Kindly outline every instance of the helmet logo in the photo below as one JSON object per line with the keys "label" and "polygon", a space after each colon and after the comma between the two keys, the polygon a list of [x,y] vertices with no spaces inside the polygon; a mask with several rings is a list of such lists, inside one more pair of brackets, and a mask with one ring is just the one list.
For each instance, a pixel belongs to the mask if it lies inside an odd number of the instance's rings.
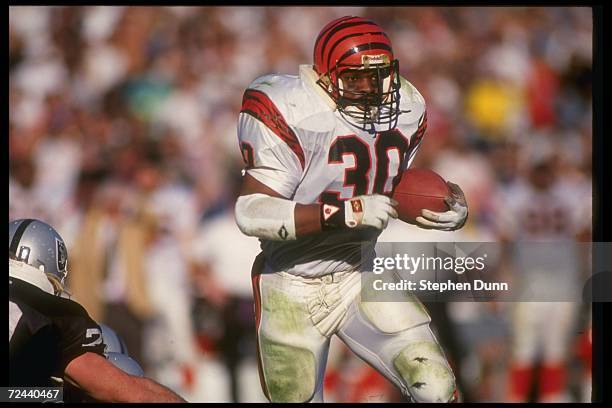
{"label": "helmet logo", "polygon": [[65,246],[64,242],[56,238],[57,258],[57,267],[58,271],[63,272],[66,270],[67,258],[67,250]]}
{"label": "helmet logo", "polygon": [[367,68],[372,64],[383,64],[388,65],[389,63],[389,59],[388,55],[384,54],[381,54],[377,55],[362,55],[362,64],[366,68]]}

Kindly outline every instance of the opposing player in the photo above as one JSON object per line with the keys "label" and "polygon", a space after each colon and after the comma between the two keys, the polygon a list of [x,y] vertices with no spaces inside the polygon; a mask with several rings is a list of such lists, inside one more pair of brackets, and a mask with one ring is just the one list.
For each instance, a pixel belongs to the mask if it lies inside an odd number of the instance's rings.
{"label": "opposing player", "polygon": [[[133,359],[128,354],[127,346],[121,337],[112,329],[108,326],[100,323],[102,343],[104,344],[104,357],[115,366],[127,374],[138,377],[144,377],[144,373],[142,367]],[[77,385],[68,379],[54,378],[58,386],[63,386],[63,398],[64,402],[84,402],[88,403],[95,402],[102,402],[95,399]]]}
{"label": "opposing player", "polygon": [[14,386],[49,387],[57,384],[54,379],[68,380],[96,400],[110,402],[186,402],[182,398],[167,388],[148,379],[128,374],[106,359],[104,355],[104,345],[100,328],[77,302],[58,296],[64,292],[64,280],[67,274],[67,250],[63,239],[51,226],[38,220],[30,219],[21,219],[9,223],[9,385]]}
{"label": "opposing player", "polygon": [[[397,213],[389,196],[403,171],[410,165],[423,138],[427,124],[425,102],[415,87],[399,75],[399,65],[388,37],[377,23],[358,17],[342,17],[325,26],[315,41],[314,65],[300,65],[298,76],[268,75],[256,79],[245,92],[238,127],[239,143],[246,166],[241,193],[235,205],[236,221],[243,233],[260,238],[263,252],[257,258],[252,270],[256,307],[257,334],[260,371],[264,392],[271,401],[322,401],[322,382],[331,335],[336,334],[354,352],[380,372],[409,398],[420,402],[453,400],[456,394],[454,376],[441,348],[429,327],[430,318],[418,300],[406,294],[406,302],[361,302],[359,267],[368,260],[362,258],[362,244],[373,248],[380,233]],[[467,217],[467,206],[462,191],[457,188],[449,199],[450,210],[444,213],[425,212],[417,221],[420,227],[447,230],[461,228]]]}

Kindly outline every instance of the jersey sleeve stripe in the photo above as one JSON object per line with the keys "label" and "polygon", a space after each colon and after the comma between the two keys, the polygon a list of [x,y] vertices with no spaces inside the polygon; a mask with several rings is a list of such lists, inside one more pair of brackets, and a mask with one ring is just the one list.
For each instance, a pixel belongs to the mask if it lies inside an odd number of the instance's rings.
{"label": "jersey sleeve stripe", "polygon": [[305,166],[305,155],[297,137],[293,131],[288,125],[282,115],[267,95],[260,91],[252,89],[247,89],[244,95],[242,103],[241,113],[245,113],[251,115],[264,124],[275,134],[284,141],[297,156],[303,169]]}
{"label": "jersey sleeve stripe", "polygon": [[411,162],[416,152],[422,141],[427,129],[427,112],[425,111],[419,120],[418,130],[412,135],[407,152],[408,162]]}
{"label": "jersey sleeve stripe", "polygon": [[427,129],[427,112],[425,111],[421,117],[419,121],[419,123],[417,131],[415,137],[415,141],[416,143],[420,143]]}

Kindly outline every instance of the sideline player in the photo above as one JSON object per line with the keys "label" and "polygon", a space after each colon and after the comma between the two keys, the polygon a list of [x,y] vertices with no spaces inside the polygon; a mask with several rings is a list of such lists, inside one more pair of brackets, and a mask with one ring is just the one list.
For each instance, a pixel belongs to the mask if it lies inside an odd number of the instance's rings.
{"label": "sideline player", "polygon": [[571,299],[574,288],[579,288],[588,271],[585,265],[585,246],[579,242],[587,242],[590,236],[591,210],[589,184],[573,184],[562,178],[559,171],[558,158],[552,142],[547,139],[541,139],[539,144],[534,144],[528,157],[526,178],[499,192],[497,199],[501,202],[507,203],[495,218],[499,224],[498,232],[503,241],[513,243],[512,264],[515,292],[523,297],[510,304],[510,311],[512,334],[508,381],[508,401],[513,402],[525,402],[529,400],[531,388],[538,383],[537,402],[568,402],[571,398],[569,390],[569,357],[581,306]]}
{"label": "sideline player", "polygon": [[[331,337],[334,333],[356,354],[380,372],[409,398],[418,402],[449,402],[456,398],[455,379],[443,352],[429,326],[430,318],[420,302],[407,293],[405,302],[364,302],[360,296],[360,266],[368,260],[362,258],[362,243],[373,249],[378,236],[391,218],[397,218],[395,203],[389,197],[402,172],[410,165],[426,131],[427,122],[424,100],[415,87],[399,75],[399,65],[394,56],[390,40],[379,25],[363,18],[346,16],[333,21],[324,27],[315,42],[314,65],[300,65],[298,76],[268,75],[256,79],[245,91],[238,126],[239,143],[246,166],[241,193],[235,205],[236,221],[243,233],[260,238],[263,252],[256,259],[253,271],[260,373],[264,392],[270,401],[322,401],[324,371]],[[416,221],[420,227],[450,231],[463,227],[468,211],[464,196],[458,185],[450,184],[453,194],[448,200],[450,210],[444,213],[424,212]]]}
{"label": "sideline player", "polygon": [[64,291],[64,280],[67,274],[67,251],[63,239],[51,226],[38,220],[30,219],[20,219],[9,223],[9,386],[50,387],[55,385],[53,377],[70,381],[98,401],[117,402],[187,402],[165,387],[149,379],[127,374],[105,358],[101,329],[89,316],[83,307],[71,300],[60,296]]}

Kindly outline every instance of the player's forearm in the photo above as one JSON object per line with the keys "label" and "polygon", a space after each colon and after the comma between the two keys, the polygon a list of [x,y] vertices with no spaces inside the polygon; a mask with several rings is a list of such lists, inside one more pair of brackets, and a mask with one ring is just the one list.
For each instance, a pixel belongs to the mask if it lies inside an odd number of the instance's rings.
{"label": "player's forearm", "polygon": [[321,220],[321,206],[318,204],[310,204],[308,205],[296,204],[294,213],[296,234],[297,238],[321,232],[322,231]]}
{"label": "player's forearm", "polygon": [[133,382],[132,390],[127,390],[125,397],[127,402],[186,402],[183,398],[169,389],[147,378],[136,377],[132,376],[131,378]]}
{"label": "player's forearm", "polygon": [[154,402],[186,402],[184,399],[169,389],[147,378],[126,375],[122,380],[92,387],[86,390],[90,396],[99,401],[108,402],[122,402],[131,403]]}
{"label": "player's forearm", "polygon": [[182,398],[167,388],[149,379],[130,375],[119,369],[102,356],[95,353],[87,352],[73,359],[67,366],[65,370],[65,379],[76,385],[97,401],[111,402],[186,402]]}
{"label": "player's forearm", "polygon": [[269,240],[288,241],[321,231],[321,206],[317,204],[303,205],[284,198],[274,197],[261,193],[257,193],[239,197],[236,204],[235,211],[236,221],[241,231],[247,235]]}
{"label": "player's forearm", "polygon": [[315,204],[303,205],[284,198],[274,197],[261,193],[257,193],[238,197],[235,209],[236,221],[241,231],[247,235],[269,240],[280,241],[288,241],[312,234],[339,229],[373,227],[381,230],[385,228],[390,217],[397,218],[397,211],[393,208],[394,202],[388,197],[377,194],[353,198],[337,205],[329,204]]}

